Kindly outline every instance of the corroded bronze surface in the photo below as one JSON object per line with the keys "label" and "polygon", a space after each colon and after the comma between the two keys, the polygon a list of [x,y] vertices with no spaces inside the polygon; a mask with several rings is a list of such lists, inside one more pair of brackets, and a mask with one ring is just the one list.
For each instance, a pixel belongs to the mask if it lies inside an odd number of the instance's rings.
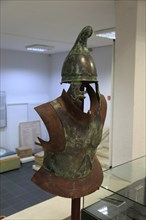
{"label": "corroded bronze surface", "polygon": [[[97,147],[101,140],[103,124],[102,123],[100,113],[100,106],[97,100],[96,94],[92,88],[92,87],[88,85],[87,88],[91,101],[91,106],[89,112],[85,113],[76,106],[72,101],[66,92],[64,90],[60,97],[53,101],[45,105],[40,106],[35,109],[40,115],[46,124],[48,116],[46,109],[54,109],[54,117],[51,124],[51,115],[49,118],[50,124],[48,133],[50,129],[54,128],[54,132],[50,133],[50,142],[45,142],[39,138],[41,144],[45,150],[45,156],[43,166],[57,176],[63,176],[61,177],[72,179],[81,178],[88,175],[92,172],[92,166],[94,159]],[[42,110],[45,110],[46,114],[42,114]],[[54,137],[56,130],[58,136]],[[48,122],[46,126],[47,128]]]}
{"label": "corroded bronze surface", "polygon": [[[103,179],[103,173],[99,162],[96,157],[96,149],[101,140],[103,127],[106,114],[106,101],[104,96],[100,95],[98,86],[96,68],[92,57],[91,57],[87,48],[87,39],[92,35],[92,28],[88,25],[80,33],[73,47],[65,61],[62,70],[62,82],[69,82],[70,86],[67,93],[64,89],[61,96],[52,101],[36,107],[35,109],[42,119],[46,127],[50,137],[50,141],[45,141],[38,137],[40,144],[45,150],[43,165],[39,171],[33,176],[32,181],[45,190],[51,193],[61,196],[71,198],[78,198],[90,194],[99,188]],[[90,110],[86,113],[82,110],[85,90],[85,88],[90,100]],[[92,82],[95,82],[96,91],[88,84]]]}
{"label": "corroded bronze surface", "polygon": [[80,33],[78,36],[76,41],[73,47],[66,58],[63,65],[62,70],[62,83],[68,83],[76,81],[81,81],[96,82],[97,80],[97,76],[96,67],[93,59],[89,52],[89,51],[87,47],[87,39],[91,36],[93,31],[91,26],[86,26]]}
{"label": "corroded bronze surface", "polygon": [[43,165],[40,171],[35,174],[32,180],[43,189],[54,194],[66,197],[78,198],[80,196],[86,195],[98,189],[101,184],[103,178],[101,166],[95,157],[96,148],[100,142],[101,138],[103,125],[106,113],[106,102],[103,96],[101,96],[101,104],[98,103],[96,94],[89,84],[87,90],[91,100],[91,106],[89,112],[85,113],[78,108],[64,90],[60,97],[53,101],[36,107],[36,111],[38,112],[45,124],[50,135],[50,141],[46,142],[39,138],[41,144],[45,150],[45,155]]}
{"label": "corroded bronze surface", "polygon": [[99,163],[97,159],[96,158],[93,165],[93,169],[91,174],[86,177],[72,180],[73,179],[68,179],[61,177],[54,176],[52,173],[42,167],[37,173],[33,176],[32,181],[35,183],[44,190],[53,194],[58,195],[63,197],[72,198],[78,198],[89,194],[95,191],[99,188],[101,184],[103,179],[103,175],[100,164]]}

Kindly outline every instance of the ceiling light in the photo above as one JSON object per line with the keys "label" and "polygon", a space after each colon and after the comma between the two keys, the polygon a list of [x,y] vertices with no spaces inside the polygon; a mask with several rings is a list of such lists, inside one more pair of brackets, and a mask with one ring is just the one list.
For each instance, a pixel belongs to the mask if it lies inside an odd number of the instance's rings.
{"label": "ceiling light", "polygon": [[107,28],[109,29],[104,29],[97,31],[94,32],[97,37],[105,38],[112,39],[116,39],[116,33],[115,28]]}
{"label": "ceiling light", "polygon": [[33,52],[43,53],[47,53],[48,51],[53,49],[55,47],[47,45],[41,45],[35,44],[33,45],[26,46],[26,50]]}

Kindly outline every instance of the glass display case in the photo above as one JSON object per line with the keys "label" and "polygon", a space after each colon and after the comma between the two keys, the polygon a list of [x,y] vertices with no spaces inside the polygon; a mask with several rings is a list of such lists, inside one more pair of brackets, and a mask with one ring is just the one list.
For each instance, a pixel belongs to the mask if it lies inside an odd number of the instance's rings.
{"label": "glass display case", "polygon": [[84,197],[84,207],[82,210],[82,215],[81,220],[92,220],[97,219],[106,220],[110,219],[115,220],[145,220],[146,218],[146,156],[140,158],[124,164],[108,170],[104,171],[104,180],[102,186],[100,190],[96,192],[96,196],[94,194],[89,197],[95,197],[95,198]]}

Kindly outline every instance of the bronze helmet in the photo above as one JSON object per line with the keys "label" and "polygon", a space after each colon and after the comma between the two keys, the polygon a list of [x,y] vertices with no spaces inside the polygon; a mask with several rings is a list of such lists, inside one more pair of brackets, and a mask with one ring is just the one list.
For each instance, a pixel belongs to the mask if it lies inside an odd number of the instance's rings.
{"label": "bronze helmet", "polygon": [[61,83],[69,83],[73,82],[86,81],[90,83],[95,82],[97,82],[97,73],[95,64],[93,59],[87,47],[87,39],[92,35],[93,31],[91,26],[88,26],[84,27],[78,36],[76,41],[73,47],[66,58],[63,65],[62,70],[62,79]]}

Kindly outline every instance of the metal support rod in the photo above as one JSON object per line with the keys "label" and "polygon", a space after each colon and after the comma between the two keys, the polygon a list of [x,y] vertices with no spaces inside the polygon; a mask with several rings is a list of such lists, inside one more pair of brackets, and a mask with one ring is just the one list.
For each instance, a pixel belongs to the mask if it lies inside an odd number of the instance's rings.
{"label": "metal support rod", "polygon": [[[72,199],[71,208],[71,220],[80,220],[80,202],[81,198],[75,198],[77,199]],[[81,108],[83,112],[84,106],[84,100],[82,100],[82,103]],[[84,91],[84,86],[82,83],[80,90],[83,91]]]}
{"label": "metal support rod", "polygon": [[77,199],[72,199],[71,210],[71,220],[80,220],[80,198],[75,198]]}

